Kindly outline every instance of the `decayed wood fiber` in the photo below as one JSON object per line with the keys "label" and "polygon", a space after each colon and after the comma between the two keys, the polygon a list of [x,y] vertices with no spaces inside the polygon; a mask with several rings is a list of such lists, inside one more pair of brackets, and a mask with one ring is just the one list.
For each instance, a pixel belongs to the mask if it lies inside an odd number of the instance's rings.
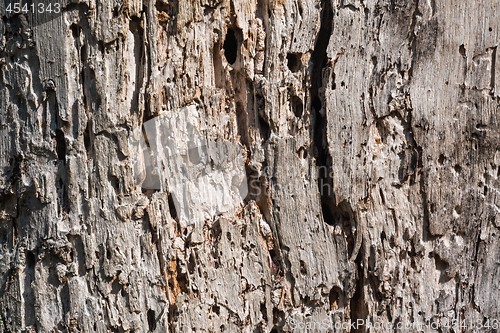
{"label": "decayed wood fiber", "polygon": [[[323,329],[316,323],[357,321],[437,323],[443,333],[454,331],[444,326],[454,320],[470,322],[500,320],[500,239],[499,60],[500,5],[497,1],[413,0],[248,0],[62,1],[61,15],[13,15],[6,12],[7,1],[0,3],[0,272],[0,332],[303,332],[308,322],[311,332],[356,331],[333,326]],[[186,106],[195,106],[209,138],[238,145],[245,160],[250,195],[235,211],[190,224],[180,220],[169,191],[143,190],[136,180],[131,163],[138,151],[130,148],[129,135],[146,121]],[[375,331],[363,325],[357,331]]]}

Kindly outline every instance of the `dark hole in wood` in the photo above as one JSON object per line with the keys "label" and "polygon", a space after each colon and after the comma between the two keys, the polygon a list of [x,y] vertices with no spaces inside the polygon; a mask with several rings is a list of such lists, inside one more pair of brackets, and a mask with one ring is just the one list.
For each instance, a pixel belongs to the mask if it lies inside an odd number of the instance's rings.
{"label": "dark hole in wood", "polygon": [[291,100],[293,113],[294,113],[296,117],[300,118],[302,116],[303,112],[303,104],[300,98],[296,96],[292,96]]}
{"label": "dark hole in wood", "polygon": [[462,57],[466,57],[466,51],[464,45],[465,44],[463,44],[459,46],[459,53],[460,53]]}
{"label": "dark hole in wood", "polygon": [[73,38],[78,38],[80,33],[80,29],[76,24],[72,24],[70,27],[70,28],[72,32]]}
{"label": "dark hole in wood", "polygon": [[90,120],[87,124],[86,131],[85,129],[84,136],[84,145],[88,156],[90,155],[91,147],[91,141],[90,137],[91,133],[90,126]]}
{"label": "dark hole in wood", "polygon": [[269,139],[271,132],[270,126],[269,125],[263,117],[259,117],[259,124],[261,135],[263,140],[266,141]]}
{"label": "dark hole in wood", "polygon": [[312,107],[317,113],[320,109],[321,111],[322,104],[320,98],[317,96],[315,96],[312,102]]}
{"label": "dark hole in wood", "polygon": [[225,41],[223,46],[226,59],[230,64],[234,64],[236,60],[237,56],[237,54],[238,44],[236,39],[234,30],[230,28],[228,28]]}
{"label": "dark hole in wood", "polygon": [[330,290],[329,297],[330,311],[332,311],[336,310],[342,305],[341,302],[342,291],[341,290],[339,287],[334,287]]}
{"label": "dark hole in wood", "polygon": [[147,315],[149,330],[151,332],[153,332],[156,328],[156,320],[155,311],[150,309],[149,311],[148,309]]}
{"label": "dark hole in wood", "polygon": [[267,316],[267,308],[265,303],[261,303],[260,306],[260,310],[263,317],[263,320],[266,321],[267,321],[268,317]]}
{"label": "dark hole in wood", "polygon": [[35,266],[36,261],[36,257],[34,253],[31,251],[27,251],[26,254],[26,265],[29,269],[33,269]]}
{"label": "dark hole in wood", "polygon": [[56,133],[56,148],[57,156],[59,160],[65,161],[66,157],[66,144],[64,136],[64,134],[61,129],[57,129],[55,133]]}
{"label": "dark hole in wood", "polygon": [[168,203],[171,217],[175,220],[176,220],[178,215],[177,214],[175,206],[173,196],[172,198],[172,194],[169,194],[168,197]]}
{"label": "dark hole in wood", "polygon": [[446,157],[442,154],[441,153],[438,159],[438,163],[441,165],[443,164],[446,158],[444,158]]}
{"label": "dark hole in wood", "polygon": [[288,53],[287,58],[287,63],[288,67],[291,71],[295,73],[296,72],[299,70],[301,62],[300,61],[300,54],[292,53]]}
{"label": "dark hole in wood", "polygon": [[329,225],[334,226],[335,224],[336,219],[331,210],[326,203],[322,203],[321,205],[324,222],[328,224]]}

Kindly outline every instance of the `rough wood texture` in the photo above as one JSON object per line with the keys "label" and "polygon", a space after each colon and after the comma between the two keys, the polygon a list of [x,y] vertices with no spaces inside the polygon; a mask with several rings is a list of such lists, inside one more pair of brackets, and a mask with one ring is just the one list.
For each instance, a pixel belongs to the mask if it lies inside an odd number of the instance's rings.
{"label": "rough wood texture", "polygon": [[[500,34],[500,3],[493,0],[207,0],[63,1],[61,15],[13,15],[6,12],[8,1],[0,3],[0,279],[0,332],[303,332],[305,323],[357,321],[438,323],[444,333],[452,330],[443,326],[454,319],[472,322],[500,319],[500,139],[499,135],[500,61],[497,49]],[[144,189],[134,174],[134,163],[142,152],[130,144],[130,137],[144,122],[187,106],[193,108],[208,140],[231,143],[245,160],[249,195],[235,211],[189,223],[199,207],[185,206],[190,213],[178,212],[169,190]],[[328,331],[312,325],[311,331]]]}

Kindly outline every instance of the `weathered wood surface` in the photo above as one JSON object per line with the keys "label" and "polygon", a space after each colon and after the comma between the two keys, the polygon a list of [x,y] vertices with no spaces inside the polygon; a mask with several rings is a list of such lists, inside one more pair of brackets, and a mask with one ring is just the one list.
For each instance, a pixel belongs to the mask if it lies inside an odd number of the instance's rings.
{"label": "weathered wood surface", "polygon": [[[453,331],[443,326],[454,319],[469,322],[500,320],[500,199],[499,74],[500,3],[493,0],[466,1],[404,0],[220,0],[96,1],[61,1],[63,12],[49,18],[7,14],[7,1],[0,3],[0,259],[0,332],[304,332],[298,323],[345,322],[361,319],[376,322],[434,322],[445,332]],[[142,190],[131,163],[140,153],[130,145],[129,136],[146,121],[193,104],[208,138],[239,145],[246,162],[249,197],[236,211],[191,224],[181,222],[168,191]]]}

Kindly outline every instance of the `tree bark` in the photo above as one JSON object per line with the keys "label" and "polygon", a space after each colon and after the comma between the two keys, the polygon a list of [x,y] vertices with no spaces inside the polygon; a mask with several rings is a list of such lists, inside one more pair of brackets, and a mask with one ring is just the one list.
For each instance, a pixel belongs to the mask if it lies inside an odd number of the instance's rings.
{"label": "tree bark", "polygon": [[[498,45],[500,29],[500,3],[492,0],[465,1],[445,0],[213,0],[59,1],[61,12],[14,13],[9,0],[0,3],[0,250],[0,332],[393,332],[389,325],[424,325],[422,330],[447,332],[480,329],[494,332],[500,327],[500,139]],[[182,116],[181,110],[192,111],[182,127],[172,126],[173,140],[183,141],[182,131],[193,127],[208,146],[201,154],[243,161],[248,195],[232,210],[221,212],[193,202],[208,199],[195,189],[184,202],[174,195],[172,177],[158,176],[156,186],[148,186],[148,166],[145,151],[153,146],[150,134],[142,147],[132,145],[131,136],[156,118]],[[193,170],[192,157],[176,160],[178,170]],[[223,142],[231,146],[226,155],[212,149]],[[367,323],[386,325],[377,331]]]}

